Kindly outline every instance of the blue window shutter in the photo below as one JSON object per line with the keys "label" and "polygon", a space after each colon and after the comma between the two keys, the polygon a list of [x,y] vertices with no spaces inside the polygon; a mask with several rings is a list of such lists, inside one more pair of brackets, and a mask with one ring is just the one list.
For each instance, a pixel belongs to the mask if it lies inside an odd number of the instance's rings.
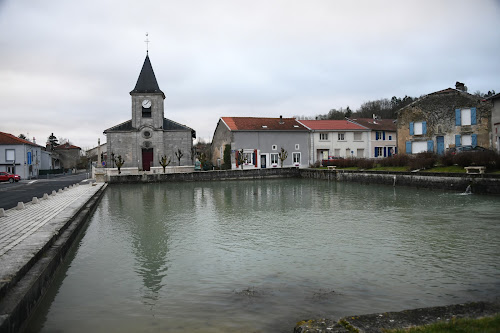
{"label": "blue window shutter", "polygon": [[471,110],[471,125],[475,125],[477,124],[476,107],[472,107]]}
{"label": "blue window shutter", "polygon": [[424,134],[425,136],[427,128],[426,125],[426,121],[423,121],[422,124],[422,134]]}
{"label": "blue window shutter", "polygon": [[477,134],[472,134],[471,137],[471,141],[473,142],[471,142],[473,147],[477,146]]}
{"label": "blue window shutter", "polygon": [[456,147],[461,146],[461,135],[455,135],[455,145]]}
{"label": "blue window shutter", "polygon": [[384,151],[383,150],[384,157],[387,157],[387,147],[383,147],[385,148],[383,149]]}
{"label": "blue window shutter", "polygon": [[380,132],[376,131],[376,140],[379,140],[379,133]]}
{"label": "blue window shutter", "polygon": [[427,143],[427,151],[429,152],[433,152],[434,150],[434,144],[433,140],[428,140]]}
{"label": "blue window shutter", "polygon": [[456,126],[461,126],[461,111],[460,109],[456,109],[455,111],[456,119]]}
{"label": "blue window shutter", "polygon": [[377,147],[375,147],[374,156],[377,157],[378,157],[378,154]]}
{"label": "blue window shutter", "polygon": [[412,135],[413,137],[414,133],[414,123],[412,122],[410,122],[410,135]]}
{"label": "blue window shutter", "polygon": [[383,140],[385,140],[385,131],[381,132],[383,133]]}
{"label": "blue window shutter", "polygon": [[407,141],[406,144],[406,152],[407,154],[411,154],[412,152],[412,145],[411,141]]}

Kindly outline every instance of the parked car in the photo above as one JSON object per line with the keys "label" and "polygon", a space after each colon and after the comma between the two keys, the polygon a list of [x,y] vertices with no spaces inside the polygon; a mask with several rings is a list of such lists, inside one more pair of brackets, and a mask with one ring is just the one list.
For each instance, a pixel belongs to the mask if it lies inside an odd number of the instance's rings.
{"label": "parked car", "polygon": [[454,148],[449,148],[447,151],[453,155],[457,154],[455,153],[468,152],[478,152],[487,151],[489,150],[485,148],[480,146],[464,145],[466,146],[461,146]]}
{"label": "parked car", "polygon": [[8,172],[0,172],[0,182],[7,181],[11,182],[11,183],[15,181],[18,182],[21,178],[19,175],[7,173]]}

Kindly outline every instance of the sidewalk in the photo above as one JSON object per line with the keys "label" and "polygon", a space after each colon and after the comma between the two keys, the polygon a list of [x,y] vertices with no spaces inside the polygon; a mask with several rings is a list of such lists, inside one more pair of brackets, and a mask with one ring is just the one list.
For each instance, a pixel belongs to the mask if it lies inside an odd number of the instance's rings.
{"label": "sidewalk", "polygon": [[25,203],[25,209],[14,208],[4,211],[0,210],[0,327],[10,314],[18,301],[19,293],[12,290],[19,288],[24,284],[32,286],[34,282],[24,282],[29,275],[37,275],[38,272],[32,273],[36,269],[36,265],[43,266],[40,262],[47,259],[54,247],[66,246],[67,240],[66,232],[79,227],[74,224],[84,224],[79,222],[72,223],[80,214],[84,210],[89,211],[88,202],[92,200],[98,191],[105,188],[106,184],[99,183],[94,185],[74,185],[49,194],[46,199],[38,198],[38,203]]}

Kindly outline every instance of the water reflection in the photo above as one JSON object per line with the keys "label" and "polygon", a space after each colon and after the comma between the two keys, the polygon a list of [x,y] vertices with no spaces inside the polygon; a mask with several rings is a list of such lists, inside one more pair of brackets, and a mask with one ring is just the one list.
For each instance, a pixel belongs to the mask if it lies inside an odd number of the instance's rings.
{"label": "water reflection", "polygon": [[[137,331],[290,332],[297,321],[310,317],[332,317],[372,312],[379,312],[491,298],[500,296],[498,263],[500,251],[499,201],[496,197],[460,196],[445,192],[307,180],[290,179],[200,183],[156,184],[109,186],[61,286],[48,311],[42,331],[70,331],[76,327],[81,331]],[[98,320],[101,326],[92,325]]]}

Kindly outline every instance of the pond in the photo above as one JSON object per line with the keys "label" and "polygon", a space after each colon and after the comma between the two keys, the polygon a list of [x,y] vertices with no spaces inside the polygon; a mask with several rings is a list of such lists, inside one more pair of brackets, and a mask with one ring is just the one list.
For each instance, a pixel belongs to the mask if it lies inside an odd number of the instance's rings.
{"label": "pond", "polygon": [[500,198],[429,190],[302,179],[275,179],[271,180],[113,185],[108,187],[96,211],[65,261],[49,291],[29,323],[28,332],[291,332],[297,321],[307,319],[372,313],[481,300],[497,300],[500,293]]}

